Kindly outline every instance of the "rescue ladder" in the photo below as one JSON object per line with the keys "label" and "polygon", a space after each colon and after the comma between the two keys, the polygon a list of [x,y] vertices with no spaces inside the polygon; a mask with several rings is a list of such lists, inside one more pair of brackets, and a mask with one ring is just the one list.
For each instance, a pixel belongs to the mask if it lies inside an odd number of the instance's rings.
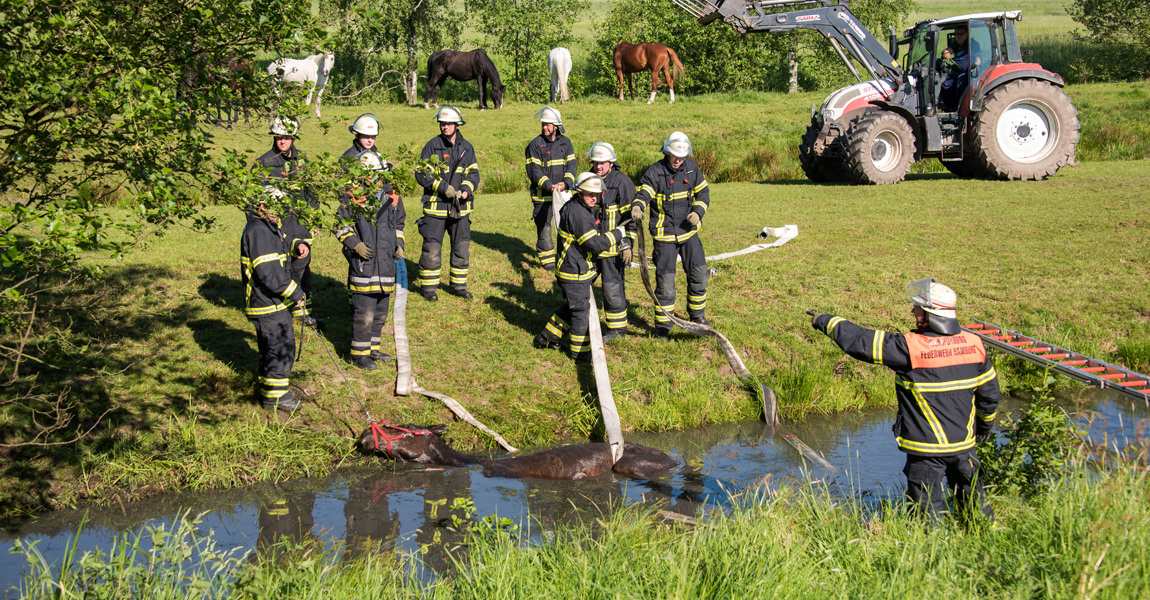
{"label": "rescue ladder", "polygon": [[1134,399],[1142,400],[1150,407],[1150,377],[1116,366],[996,325],[975,319],[974,323],[962,326],[963,330],[979,336],[987,345],[1074,379],[1104,389],[1108,389]]}

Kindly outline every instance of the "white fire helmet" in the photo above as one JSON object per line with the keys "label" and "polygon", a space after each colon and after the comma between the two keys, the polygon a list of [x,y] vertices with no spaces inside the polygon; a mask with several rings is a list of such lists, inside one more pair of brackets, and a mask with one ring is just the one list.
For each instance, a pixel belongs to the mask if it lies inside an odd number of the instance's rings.
{"label": "white fire helmet", "polygon": [[546,106],[535,115],[541,123],[549,123],[557,125],[562,125],[562,119],[559,111],[549,106]]}
{"label": "white fire helmet", "polygon": [[461,112],[456,107],[445,105],[438,109],[435,115],[435,121],[442,123],[454,123],[460,126],[465,125],[465,122],[462,118]]}
{"label": "white fire helmet", "polygon": [[940,283],[936,282],[931,278],[920,280],[907,284],[907,298],[914,305],[920,307],[928,314],[930,327],[933,331],[946,335],[953,335],[959,332],[956,310],[956,294],[952,289]]}
{"label": "white fire helmet", "polygon": [[575,190],[579,192],[598,194],[603,193],[603,181],[601,177],[593,173],[587,172],[583,172],[578,175],[576,181]]}
{"label": "white fire helmet", "polygon": [[292,118],[286,117],[276,117],[270,121],[269,134],[275,136],[290,136],[298,140],[298,122]]}
{"label": "white fire helmet", "polygon": [[269,210],[274,213],[278,212],[280,207],[287,197],[287,194],[281,190],[271,185],[265,185],[261,194],[256,198],[251,200],[253,206],[263,205],[265,209]]}
{"label": "white fire helmet", "polygon": [[359,158],[364,167],[372,171],[383,171],[383,162],[379,154],[375,152],[368,151],[361,154]]}
{"label": "white fire helmet", "polygon": [[686,134],[677,131],[671,133],[663,145],[662,149],[662,153],[666,155],[670,155],[681,158],[686,157],[692,154],[692,146]]}
{"label": "white fire helmet", "polygon": [[365,113],[358,117],[349,128],[350,132],[360,135],[369,136],[378,136],[379,132],[379,124],[375,115],[370,113]]}
{"label": "white fire helmet", "polygon": [[617,157],[613,147],[610,143],[602,142],[596,142],[591,147],[587,154],[587,158],[592,162],[615,162]]}

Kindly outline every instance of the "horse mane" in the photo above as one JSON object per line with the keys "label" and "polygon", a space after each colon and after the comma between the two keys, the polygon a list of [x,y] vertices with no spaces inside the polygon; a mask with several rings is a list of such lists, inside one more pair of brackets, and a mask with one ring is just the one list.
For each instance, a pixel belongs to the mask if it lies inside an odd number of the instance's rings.
{"label": "horse mane", "polygon": [[476,52],[483,59],[483,69],[484,73],[492,82],[493,90],[502,85],[498,72],[492,60],[487,55],[484,49],[477,49],[472,52]]}

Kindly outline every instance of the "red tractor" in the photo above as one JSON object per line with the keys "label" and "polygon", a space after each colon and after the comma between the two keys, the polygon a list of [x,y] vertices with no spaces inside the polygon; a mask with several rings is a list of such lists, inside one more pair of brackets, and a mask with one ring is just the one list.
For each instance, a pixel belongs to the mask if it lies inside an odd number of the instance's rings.
{"label": "red tractor", "polygon": [[[913,161],[936,157],[951,172],[961,177],[1000,179],[1043,179],[1074,161],[1079,125],[1076,109],[1063,90],[1064,79],[1036,64],[1023,62],[1015,28],[1021,11],[984,13],[921,21],[906,31],[900,41],[892,27],[886,48],[853,16],[845,0],[833,5],[831,0],[673,0],[705,24],[721,19],[740,32],[778,33],[810,28],[823,34],[859,82],[833,92],[819,107],[812,106],[811,121],[799,147],[800,161],[807,176],[814,182],[849,181],[862,184],[889,184],[903,180]],[[898,60],[900,46],[909,46],[902,66]],[[855,63],[871,77],[864,81]]]}

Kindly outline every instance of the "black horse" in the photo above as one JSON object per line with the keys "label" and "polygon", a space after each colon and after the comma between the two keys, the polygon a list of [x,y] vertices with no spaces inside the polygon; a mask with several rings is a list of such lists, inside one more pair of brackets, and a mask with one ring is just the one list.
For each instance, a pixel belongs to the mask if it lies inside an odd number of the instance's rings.
{"label": "black horse", "polygon": [[437,99],[440,88],[448,77],[461,81],[478,80],[480,110],[486,109],[485,86],[488,81],[491,85],[491,98],[496,109],[502,108],[505,87],[501,82],[497,69],[483,49],[478,49],[468,52],[450,50],[443,50],[436,52],[429,57],[427,66],[428,76],[425,92],[425,108],[428,108],[429,101],[438,107]]}

